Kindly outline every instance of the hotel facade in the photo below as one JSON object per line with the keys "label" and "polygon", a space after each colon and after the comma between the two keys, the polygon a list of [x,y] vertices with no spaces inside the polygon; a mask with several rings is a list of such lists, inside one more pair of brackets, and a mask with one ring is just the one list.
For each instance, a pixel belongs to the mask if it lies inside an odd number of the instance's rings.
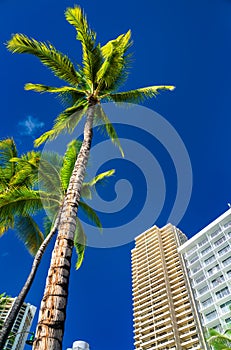
{"label": "hotel facade", "polygon": [[[12,328],[11,334],[8,339],[3,350],[23,350],[25,346],[25,342],[28,336],[29,331],[36,311],[36,307],[27,303],[23,303],[23,304],[19,312]],[[8,298],[7,303],[0,307],[0,319],[1,323],[5,320],[14,302],[15,298]],[[1,324],[0,325],[1,330]]]}
{"label": "hotel facade", "polygon": [[198,315],[197,306],[193,294],[185,262],[182,255],[178,251],[179,246],[186,242],[187,238],[181,231],[169,223],[161,229],[155,226],[146,231],[138,236],[135,241],[135,247],[132,251],[132,280],[133,292],[134,336],[135,341],[134,346],[136,350],[160,350],[175,349],[179,350],[198,349],[207,349],[203,334],[203,330]]}
{"label": "hotel facade", "polygon": [[215,328],[219,331],[225,331],[227,324],[231,322],[231,313],[230,309],[231,303],[231,208],[183,244],[179,249],[179,253],[182,254],[186,263],[195,299],[197,303],[203,327],[208,328]]}

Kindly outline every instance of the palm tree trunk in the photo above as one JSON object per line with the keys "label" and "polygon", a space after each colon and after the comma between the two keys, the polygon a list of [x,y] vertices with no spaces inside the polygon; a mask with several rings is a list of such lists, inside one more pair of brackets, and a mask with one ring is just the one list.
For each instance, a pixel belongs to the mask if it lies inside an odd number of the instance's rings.
{"label": "palm tree trunk", "polygon": [[58,234],[52,255],[50,267],[48,273],[44,295],[41,303],[38,323],[33,348],[33,350],[61,350],[64,330],[68,292],[68,287],[73,246],[74,235],[76,227],[76,219],[79,201],[80,201],[82,184],[84,179],[87,164],[92,140],[93,132],[92,130],[93,124],[95,101],[89,101],[89,106],[86,115],[86,122],[84,128],[84,139],[70,180],[68,189],[65,197],[58,230]]}
{"label": "palm tree trunk", "polygon": [[56,219],[53,227],[50,232],[42,243],[37,252],[34,258],[31,270],[27,279],[21,291],[18,296],[15,300],[11,308],[9,313],[2,326],[0,333],[0,349],[3,349],[8,337],[9,337],[10,333],[19,311],[28,293],[36,274],[37,270],[39,266],[43,255],[50,241],[54,235],[57,229],[60,217],[60,212]]}

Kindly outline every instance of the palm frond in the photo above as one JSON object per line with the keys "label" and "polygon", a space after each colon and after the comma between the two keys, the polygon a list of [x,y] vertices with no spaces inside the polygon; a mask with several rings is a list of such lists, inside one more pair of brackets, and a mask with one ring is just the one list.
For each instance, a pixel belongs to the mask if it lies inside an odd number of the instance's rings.
{"label": "palm frond", "polygon": [[0,217],[0,236],[4,234],[9,229],[14,227],[15,219],[14,221],[14,216],[9,213],[8,214],[8,215],[4,217]]}
{"label": "palm frond", "polygon": [[53,154],[55,152],[43,152],[43,154],[39,164],[38,175],[39,189],[45,192],[50,194],[51,198],[55,199],[61,202],[62,196],[63,196],[63,192],[61,187],[60,172],[61,164],[59,164],[59,158],[63,157]]}
{"label": "palm frond", "polygon": [[98,120],[102,122],[102,124],[100,124],[100,130],[104,132],[108,135],[112,142],[114,144],[118,147],[122,156],[123,157],[124,157],[124,153],[122,148],[117,134],[114,128],[106,114],[103,109],[101,105],[97,105],[95,111],[96,109],[96,116],[95,120]]}
{"label": "palm frond", "polygon": [[4,177],[9,180],[14,174],[15,172],[15,164],[11,163],[10,164],[10,159],[14,157],[17,157],[17,149],[14,140],[11,138],[5,138],[7,139],[0,140],[0,166],[2,170],[2,173],[4,169]]}
{"label": "palm frond", "polygon": [[16,217],[15,222],[15,227],[17,234],[18,238],[22,241],[30,253],[34,256],[44,239],[43,233],[40,230],[38,226],[34,220],[31,216],[19,216],[21,217]]}
{"label": "palm frond", "polygon": [[106,171],[104,172],[99,174],[92,179],[86,183],[84,183],[92,187],[93,186],[98,183],[98,184],[103,182],[107,178],[113,176],[115,173],[115,169],[110,169],[112,170]]}
{"label": "palm frond", "polygon": [[[10,217],[15,215],[19,216],[34,215],[39,210],[43,209],[43,207],[40,196],[41,196],[41,191],[32,190],[26,187],[21,187],[19,188],[14,188],[0,195],[0,217],[4,218]],[[44,197],[48,197],[50,195],[44,192],[43,195]]]}
{"label": "palm frond", "polygon": [[63,189],[65,193],[68,187],[71,175],[73,171],[76,160],[82,144],[82,142],[78,140],[73,140],[68,144],[67,149],[63,158],[63,163],[60,172],[61,181]]}
{"label": "palm frond", "polygon": [[54,74],[61,79],[64,80],[73,85],[76,86],[81,83],[81,77],[75,69],[73,64],[67,56],[56,50],[54,46],[49,43],[41,42],[22,34],[16,34],[8,41],[7,46],[8,50],[14,53],[24,53],[31,54],[37,56],[44,65],[51,69]]}
{"label": "palm frond", "polygon": [[93,92],[93,86],[95,79],[96,74],[102,62],[102,57],[100,47],[100,45],[95,46],[96,33],[90,29],[87,19],[83,11],[78,5],[73,8],[67,8],[65,13],[66,19],[70,24],[74,26],[77,32],[77,39],[81,42],[82,46],[83,56],[83,72],[85,76],[86,82],[91,92]]}
{"label": "palm frond", "polygon": [[101,230],[102,230],[102,225],[99,218],[94,210],[88,205],[85,202],[81,201],[79,203],[80,208],[82,209],[84,213],[91,222],[97,227]]}
{"label": "palm frond", "polygon": [[28,83],[23,87],[28,91],[33,91],[42,93],[45,92],[63,94],[61,93],[75,92],[80,93],[82,97],[85,96],[84,92],[81,90],[77,89],[73,87],[66,86],[60,87],[51,87],[46,85],[40,84]]}
{"label": "palm frond", "polygon": [[131,32],[130,30],[125,34],[123,34],[114,40],[109,41],[108,43],[101,48],[102,55],[104,59],[104,61],[101,66],[97,73],[97,82],[99,86],[97,90],[106,90],[104,89],[114,90],[116,85],[123,80],[127,78],[127,74],[130,55],[127,55],[127,51],[132,44],[131,39]]}
{"label": "palm frond", "polygon": [[45,92],[52,93],[57,94],[57,95],[63,104],[67,106],[71,106],[75,105],[78,101],[85,98],[86,94],[86,92],[80,89],[75,89],[77,88],[67,86],[61,87],[52,87],[45,85],[41,84],[37,84],[29,83],[24,86],[25,90],[36,91],[34,92],[45,93]]}
{"label": "palm frond", "polygon": [[76,228],[74,238],[74,244],[76,251],[77,255],[76,270],[78,270],[82,264],[84,258],[86,243],[86,236],[85,234],[82,226],[79,219],[77,217],[76,219]]}
{"label": "palm frond", "polygon": [[167,90],[170,91],[174,90],[174,86],[168,86],[162,85],[164,86],[152,86],[124,92],[116,93],[111,93],[104,97],[107,97],[115,102],[126,102],[137,103],[144,100],[145,99],[154,97],[158,95],[159,91]]}
{"label": "palm frond", "polygon": [[67,132],[72,133],[75,128],[81,120],[86,111],[87,107],[87,100],[80,100],[78,104],[77,104],[72,107],[70,107],[63,111],[56,119],[54,125],[52,129],[46,132],[34,141],[35,148],[39,146],[46,141],[55,139],[59,134],[63,132]]}
{"label": "palm frond", "polygon": [[90,187],[87,183],[83,183],[81,190],[81,198],[88,199],[92,199],[92,193]]}
{"label": "palm frond", "polygon": [[43,220],[44,236],[44,237],[48,237],[47,236],[50,232],[52,228],[52,222],[48,216],[45,216]]}
{"label": "palm frond", "polygon": [[112,169],[108,171],[106,171],[104,172],[99,174],[90,180],[91,181],[85,182],[83,183],[81,191],[81,198],[88,199],[92,199],[92,193],[95,187],[93,187],[97,184],[103,184],[106,180],[109,177],[113,175],[114,175],[115,171],[116,170]]}

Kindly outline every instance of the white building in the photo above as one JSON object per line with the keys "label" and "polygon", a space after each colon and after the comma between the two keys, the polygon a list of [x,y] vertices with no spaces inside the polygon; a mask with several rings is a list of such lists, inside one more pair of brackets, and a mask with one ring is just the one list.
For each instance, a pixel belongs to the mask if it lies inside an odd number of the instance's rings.
{"label": "white building", "polygon": [[216,328],[220,331],[225,330],[227,322],[231,322],[231,312],[229,308],[231,304],[231,208],[179,247],[178,251],[183,254],[188,270],[195,298],[197,301],[199,312],[202,317],[202,323],[205,328]]}
{"label": "white building", "polygon": [[72,346],[72,348],[68,348],[67,350],[90,350],[89,345],[89,344],[84,341],[75,341]]}
{"label": "white building", "polygon": [[[4,350],[23,350],[25,346],[25,342],[28,336],[28,333],[34,317],[36,311],[36,307],[32,305],[24,303],[21,308],[16,319],[12,329],[12,334],[10,335],[8,340],[5,345]],[[14,302],[15,298],[9,298],[4,306],[0,307],[0,320],[4,322],[4,321],[8,314]],[[0,328],[1,330],[1,325]]]}

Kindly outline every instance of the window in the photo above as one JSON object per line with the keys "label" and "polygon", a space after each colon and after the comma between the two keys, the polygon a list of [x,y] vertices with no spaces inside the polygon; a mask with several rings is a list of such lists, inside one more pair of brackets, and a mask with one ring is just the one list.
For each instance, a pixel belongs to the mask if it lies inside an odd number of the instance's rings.
{"label": "window", "polygon": [[231,278],[231,270],[230,270],[228,271],[227,272],[227,276]]}
{"label": "window", "polygon": [[231,301],[227,301],[226,303],[220,305],[220,307],[222,311],[222,313],[230,312]]}
{"label": "window", "polygon": [[219,265],[218,264],[216,265],[212,268],[208,270],[208,275],[211,276],[217,272],[220,271]]}
{"label": "window", "polygon": [[197,266],[190,270],[193,272],[191,273],[195,273],[201,269],[201,265],[199,263]]}
{"label": "window", "polygon": [[226,266],[230,264],[231,264],[231,257],[228,257],[228,258],[222,261],[223,265]]}
{"label": "window", "polygon": [[190,261],[189,259],[189,264],[192,264],[200,258],[196,255],[197,256],[193,257]]}
{"label": "window", "polygon": [[203,307],[207,307],[207,306],[212,304],[213,302],[213,301],[212,297],[209,297],[209,298],[205,300],[202,302],[201,303]]}
{"label": "window", "polygon": [[212,247],[211,249],[211,246],[210,246],[205,249],[201,251],[201,254],[202,256],[206,254],[211,251]]}
{"label": "window", "polygon": [[206,319],[209,321],[217,317],[217,312],[215,311],[213,311],[205,315]]}
{"label": "window", "polygon": [[225,276],[221,275],[215,279],[211,282],[213,287],[215,287],[222,283],[224,281],[224,277]]}
{"label": "window", "polygon": [[231,226],[231,221],[227,222],[225,225],[224,223],[224,228],[228,228],[227,227]]}
{"label": "window", "polygon": [[230,317],[226,319],[225,320],[226,323],[231,323],[231,317]]}
{"label": "window", "polygon": [[226,287],[221,290],[215,293],[217,298],[219,299],[227,295],[231,295],[230,294],[228,287]]}
{"label": "window", "polygon": [[206,238],[199,242],[198,245],[200,247],[206,243],[207,241],[208,243],[208,239],[206,236]]}
{"label": "window", "polygon": [[205,293],[205,292],[209,290],[209,287],[207,286],[204,287],[198,290],[198,294],[201,295]]}
{"label": "window", "polygon": [[230,248],[228,244],[227,246],[226,246],[222,249],[218,251],[218,253],[220,256],[224,254],[229,251],[230,251]]}
{"label": "window", "polygon": [[225,236],[222,236],[222,237],[213,243],[215,244],[213,245],[218,246],[225,241],[226,241],[226,240]]}
{"label": "window", "polygon": [[205,265],[207,265],[214,261],[215,260],[215,256],[213,255],[204,261]]}
{"label": "window", "polygon": [[201,275],[196,279],[195,280],[195,284],[198,284],[205,279],[205,277],[203,274]]}
{"label": "window", "polygon": [[228,234],[229,237],[231,237],[231,231],[229,231]]}
{"label": "window", "polygon": [[211,238],[212,238],[218,235],[221,231],[220,227],[219,229],[218,229],[212,233],[211,234]]}

